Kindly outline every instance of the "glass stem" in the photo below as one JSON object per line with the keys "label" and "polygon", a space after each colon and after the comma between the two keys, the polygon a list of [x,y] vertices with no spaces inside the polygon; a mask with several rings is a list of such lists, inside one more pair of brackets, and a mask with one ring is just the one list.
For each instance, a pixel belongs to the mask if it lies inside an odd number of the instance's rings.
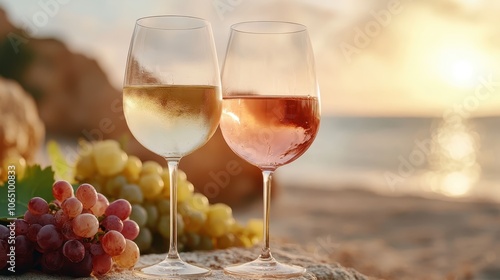
{"label": "glass stem", "polygon": [[181,158],[167,158],[168,168],[169,172],[170,188],[170,240],[169,251],[167,257],[169,259],[180,259],[177,248],[177,178],[178,164]]}
{"label": "glass stem", "polygon": [[270,216],[271,190],[271,182],[273,171],[267,170],[263,170],[263,217],[264,221],[263,228],[263,232],[264,242],[261,254],[259,258],[263,260],[268,260],[272,258],[270,246],[269,235]]}

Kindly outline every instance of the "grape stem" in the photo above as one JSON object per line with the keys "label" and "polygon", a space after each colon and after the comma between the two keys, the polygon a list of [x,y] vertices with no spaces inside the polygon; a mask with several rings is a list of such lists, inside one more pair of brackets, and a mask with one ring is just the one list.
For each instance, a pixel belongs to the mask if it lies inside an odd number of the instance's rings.
{"label": "grape stem", "polygon": [[178,164],[181,158],[166,158],[168,164],[170,187],[170,242],[169,251],[167,255],[167,259],[171,260],[180,259],[177,248],[177,182]]}

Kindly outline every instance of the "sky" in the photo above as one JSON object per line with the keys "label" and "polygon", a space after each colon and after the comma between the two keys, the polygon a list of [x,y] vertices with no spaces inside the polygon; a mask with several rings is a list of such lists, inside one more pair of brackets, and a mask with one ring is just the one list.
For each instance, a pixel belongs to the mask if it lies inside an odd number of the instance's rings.
{"label": "sky", "polygon": [[179,14],[201,17],[211,21],[220,64],[222,64],[231,24],[251,20],[282,20],[302,23],[308,27],[315,55],[318,80],[321,93],[323,115],[374,116],[426,116],[441,117],[451,110],[459,111],[468,116],[500,115],[500,17],[500,1],[494,0],[343,0],[152,0],[0,0],[0,4],[16,25],[30,30],[34,37],[55,37],[66,43],[70,49],[96,59],[102,67],[115,87],[121,88],[129,44],[136,19],[144,16],[164,14]]}

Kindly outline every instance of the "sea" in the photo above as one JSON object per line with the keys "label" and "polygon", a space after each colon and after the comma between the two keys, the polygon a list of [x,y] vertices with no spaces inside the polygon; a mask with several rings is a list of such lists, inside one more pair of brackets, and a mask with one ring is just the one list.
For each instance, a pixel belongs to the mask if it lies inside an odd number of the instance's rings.
{"label": "sea", "polygon": [[314,142],[304,155],[293,162],[278,169],[274,176],[284,184],[310,188],[331,189],[363,189],[387,195],[413,195],[458,200],[492,200],[500,203],[500,117],[486,117],[465,119],[459,118],[444,119],[415,117],[348,117],[330,116],[322,118],[320,129]]}

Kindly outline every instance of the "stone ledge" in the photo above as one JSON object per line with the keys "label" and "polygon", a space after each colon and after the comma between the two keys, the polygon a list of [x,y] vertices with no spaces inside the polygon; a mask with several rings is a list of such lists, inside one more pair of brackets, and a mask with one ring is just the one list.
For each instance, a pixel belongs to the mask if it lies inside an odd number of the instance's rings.
{"label": "stone ledge", "polygon": [[[273,254],[277,260],[286,263],[298,265],[305,267],[307,271],[305,275],[290,279],[297,280],[310,280],[314,279],[321,280],[374,280],[375,278],[368,277],[350,268],[346,268],[336,263],[329,263],[324,260],[318,260],[308,253],[299,249],[295,246],[284,245],[273,248]],[[181,253],[181,257],[186,261],[195,264],[203,265],[212,269],[212,274],[199,280],[213,280],[217,279],[226,280],[230,280],[241,279],[228,275],[224,274],[222,268],[228,265],[252,260],[258,255],[259,249],[257,248],[246,249],[238,248],[233,248],[225,250],[220,250],[184,253]],[[158,263],[165,258],[165,254],[142,255],[137,267]],[[120,279],[127,280],[138,279],[131,271],[116,271],[98,279]],[[18,279],[61,279],[61,277],[35,273],[27,273]]]}

